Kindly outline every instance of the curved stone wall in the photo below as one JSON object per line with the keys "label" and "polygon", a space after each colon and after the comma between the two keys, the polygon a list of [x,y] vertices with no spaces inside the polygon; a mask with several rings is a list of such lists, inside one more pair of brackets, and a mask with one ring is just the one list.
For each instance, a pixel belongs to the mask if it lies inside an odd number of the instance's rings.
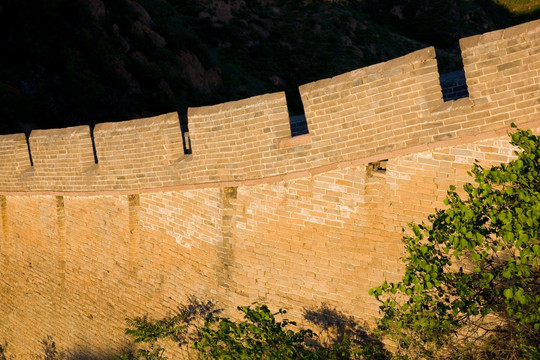
{"label": "curved stone wall", "polygon": [[0,335],[22,359],[39,352],[39,341],[51,334],[60,346],[73,353],[102,356],[118,351],[127,341],[123,334],[126,316],[165,314],[190,295],[217,300],[226,310],[257,300],[289,309],[291,317],[301,320],[303,308],[326,303],[371,324],[377,315],[377,304],[366,293],[384,279],[396,279],[400,276],[401,230],[409,221],[420,221],[441,204],[449,185],[468,181],[466,172],[476,158],[486,164],[510,161],[514,153],[506,138],[510,123],[540,131],[540,20],[515,27],[461,40],[469,98],[443,102],[434,48],[424,49],[393,60],[299,87],[310,133],[292,138],[284,93],[269,94],[224,104],[188,109],[192,154],[184,154],[183,138],[176,113],[117,123],[98,124],[91,135],[89,127],[33,131],[27,141],[23,134],[0,136]]}

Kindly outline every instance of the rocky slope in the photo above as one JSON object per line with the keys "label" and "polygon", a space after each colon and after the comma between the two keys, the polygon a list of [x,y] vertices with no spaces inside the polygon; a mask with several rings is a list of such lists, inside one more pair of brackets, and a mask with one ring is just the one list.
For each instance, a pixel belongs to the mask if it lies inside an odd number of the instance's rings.
{"label": "rocky slope", "polygon": [[33,128],[49,128],[123,120],[174,111],[184,113],[188,106],[206,105],[281,90],[287,91],[293,113],[302,111],[295,91],[298,85],[392,58],[429,45],[436,45],[441,71],[452,71],[460,64],[458,38],[505,27],[534,18],[535,14],[516,17],[490,1],[441,0],[303,0],[47,0],[1,0],[0,7],[0,133],[27,132]]}

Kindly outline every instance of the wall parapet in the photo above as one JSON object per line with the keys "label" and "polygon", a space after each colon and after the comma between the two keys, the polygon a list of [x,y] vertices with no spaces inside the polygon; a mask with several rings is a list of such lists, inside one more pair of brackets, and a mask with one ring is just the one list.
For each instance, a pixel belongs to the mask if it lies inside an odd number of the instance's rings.
{"label": "wall parapet", "polygon": [[[177,114],[172,113],[154,117],[123,122],[98,124],[92,131],[86,126],[63,129],[32,131],[29,140],[29,147],[23,134],[0,136],[0,192],[72,192],[135,191],[180,186],[210,186],[217,183],[252,181],[320,169],[330,165],[364,159],[444,141],[464,139],[470,136],[508,128],[511,122],[521,125],[536,121],[540,110],[540,20],[464,39],[461,44],[469,97],[453,101],[443,102],[434,47],[430,47],[395,59],[301,86],[300,90],[310,134],[299,141],[291,137],[286,100],[283,93],[269,94],[222,104],[188,109],[192,154],[184,154],[184,141]],[[30,161],[29,148],[32,154],[33,166]],[[95,163],[92,136],[95,144]]]}

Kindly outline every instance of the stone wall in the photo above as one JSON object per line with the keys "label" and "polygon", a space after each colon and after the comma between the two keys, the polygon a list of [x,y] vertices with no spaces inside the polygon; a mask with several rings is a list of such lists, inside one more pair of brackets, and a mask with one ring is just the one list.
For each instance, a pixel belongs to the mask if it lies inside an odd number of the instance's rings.
{"label": "stone wall", "polygon": [[28,140],[21,134],[0,137],[0,335],[22,359],[39,352],[40,340],[52,335],[59,346],[77,354],[105,355],[117,352],[127,341],[123,334],[125,318],[140,315],[162,316],[192,295],[215,300],[230,314],[233,307],[257,300],[290,310],[290,317],[301,321],[303,309],[325,303],[370,324],[377,317],[377,304],[366,292],[385,279],[394,280],[400,278],[401,230],[409,221],[421,221],[441,205],[449,184],[463,184],[475,158],[486,164],[507,162],[514,156],[506,135],[512,122],[540,133],[540,21],[461,40],[469,98],[443,102],[434,49],[428,48],[393,60],[301,86],[300,90],[310,133],[292,138],[284,93],[269,94],[225,104],[188,109],[192,154],[185,154],[182,135],[176,113],[125,122],[98,124],[91,135],[89,127],[33,131]]}

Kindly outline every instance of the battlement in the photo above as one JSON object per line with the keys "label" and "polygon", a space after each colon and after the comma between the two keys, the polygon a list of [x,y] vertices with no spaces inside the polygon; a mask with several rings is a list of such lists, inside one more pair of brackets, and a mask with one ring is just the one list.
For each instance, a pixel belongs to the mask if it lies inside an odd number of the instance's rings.
{"label": "battlement", "polygon": [[508,128],[511,121],[521,125],[538,120],[540,105],[540,20],[460,40],[469,98],[443,102],[434,47],[423,49],[393,60],[352,71],[329,79],[320,80],[300,87],[309,133],[296,139],[291,137],[285,93],[268,94],[233,102],[188,109],[192,154],[184,154],[183,138],[177,114],[167,114],[150,118],[96,125],[92,135],[87,125],[63,129],[33,131],[27,141],[23,134],[0,136],[0,192],[47,192],[56,193],[115,191],[133,192],[163,188],[213,186],[235,182],[255,182],[313,172],[351,162],[388,157],[397,152],[406,152],[434,146],[441,141],[459,141],[469,136]]}

